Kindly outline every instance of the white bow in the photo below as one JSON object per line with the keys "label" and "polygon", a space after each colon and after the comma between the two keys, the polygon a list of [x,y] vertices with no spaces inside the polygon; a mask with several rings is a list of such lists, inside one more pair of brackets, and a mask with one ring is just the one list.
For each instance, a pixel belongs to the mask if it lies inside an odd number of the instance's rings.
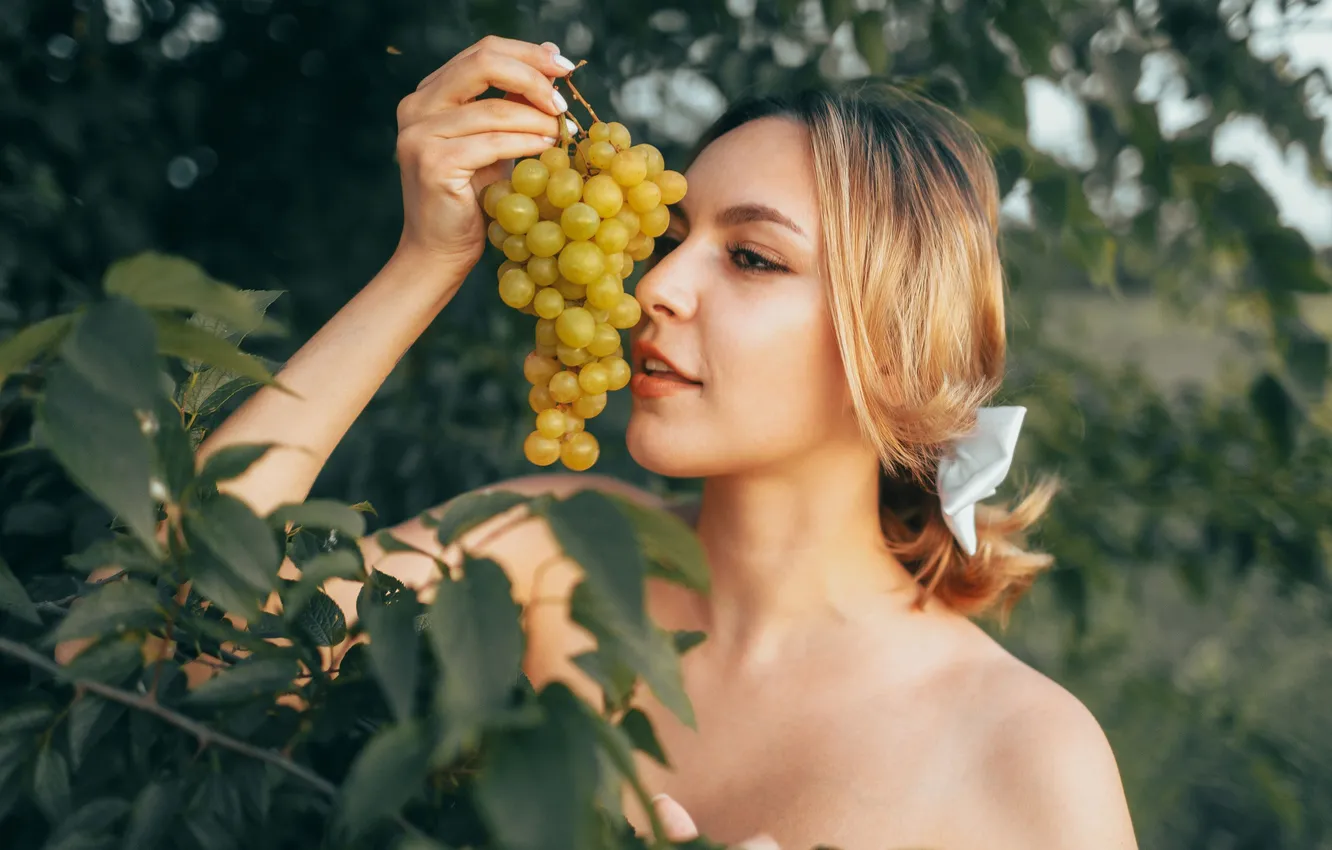
{"label": "white bow", "polygon": [[1026,410],[1025,406],[982,408],[978,410],[976,427],[969,434],[954,441],[949,454],[941,459],[938,467],[937,488],[946,524],[968,555],[975,555],[977,547],[975,504],[993,495],[1008,474]]}

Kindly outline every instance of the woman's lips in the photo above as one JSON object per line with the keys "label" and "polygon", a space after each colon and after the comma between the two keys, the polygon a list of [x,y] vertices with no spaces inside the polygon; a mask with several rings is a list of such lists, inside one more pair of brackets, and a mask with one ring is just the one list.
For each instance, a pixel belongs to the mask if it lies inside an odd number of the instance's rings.
{"label": "woman's lips", "polygon": [[644,399],[659,398],[702,387],[700,383],[689,381],[674,372],[644,372],[640,371],[632,376],[630,383],[630,390],[635,397]]}

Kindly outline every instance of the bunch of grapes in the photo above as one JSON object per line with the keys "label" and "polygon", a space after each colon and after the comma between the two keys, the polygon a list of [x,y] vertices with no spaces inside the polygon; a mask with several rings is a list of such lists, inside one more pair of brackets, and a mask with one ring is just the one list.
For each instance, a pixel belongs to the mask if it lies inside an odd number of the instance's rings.
{"label": "bunch of grapes", "polygon": [[509,179],[489,184],[481,199],[489,219],[488,240],[507,257],[499,269],[499,295],[507,305],[537,318],[534,350],[526,356],[522,371],[532,386],[528,400],[535,414],[535,430],[524,441],[524,454],[531,463],[546,467],[559,460],[571,470],[584,471],[595,465],[600,449],[596,438],[585,430],[585,420],[599,415],[607,404],[607,393],[625,387],[632,376],[619,333],[636,325],[642,313],[637,299],[623,288],[637,261],[646,260],[669,223],[668,205],[679,202],[688,188],[683,174],[665,169],[661,152],[650,144],[633,145],[628,129],[618,122],[602,123],[588,107],[596,123],[544,151],[539,157],[518,161]]}

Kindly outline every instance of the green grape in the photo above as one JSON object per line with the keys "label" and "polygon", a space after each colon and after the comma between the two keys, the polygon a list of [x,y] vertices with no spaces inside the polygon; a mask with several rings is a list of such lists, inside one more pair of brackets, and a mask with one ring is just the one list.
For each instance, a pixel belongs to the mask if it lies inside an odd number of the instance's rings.
{"label": "green grape", "polygon": [[539,466],[549,466],[562,457],[564,450],[563,444],[557,439],[552,439],[544,436],[538,431],[532,431],[524,441],[524,455],[532,463]]}
{"label": "green grape", "polygon": [[615,216],[624,207],[624,194],[621,188],[609,174],[599,174],[588,179],[582,190],[582,200],[594,209],[603,220]]}
{"label": "green grape", "polygon": [[595,396],[606,392],[609,384],[609,374],[606,368],[596,361],[585,365],[579,371],[578,378],[581,391],[588,396]]}
{"label": "green grape", "polygon": [[587,143],[575,144],[575,151],[573,159],[573,167],[578,173],[584,177],[588,175],[590,169],[586,160],[584,152]]}
{"label": "green grape", "polygon": [[582,395],[576,372],[566,370],[554,374],[548,383],[548,389],[551,397],[558,403],[567,404],[575,401]]}
{"label": "green grape", "polygon": [[588,137],[592,142],[607,141],[610,137],[610,130],[608,125],[604,122],[598,121],[590,126],[587,133]]}
{"label": "green grape", "polygon": [[624,353],[622,347],[616,350],[611,356],[624,358]]}
{"label": "green grape", "polygon": [[570,167],[570,159],[566,148],[562,146],[556,146],[548,149],[541,154],[539,158],[541,163],[546,166],[548,172],[552,173],[562,169],[566,169]]}
{"label": "green grape", "polygon": [[661,202],[670,205],[678,203],[685,195],[687,191],[687,180],[680,172],[666,170],[650,179],[660,188],[661,196]]}
{"label": "green grape", "polygon": [[524,159],[516,164],[510,178],[510,182],[514,191],[533,198],[543,193],[550,174],[549,169],[537,159]]}
{"label": "green grape", "polygon": [[608,324],[609,320],[609,311],[589,305],[585,305],[585,307],[593,317],[598,324]]}
{"label": "green grape", "polygon": [[533,301],[533,306],[538,316],[548,319],[555,319],[564,311],[565,299],[558,291],[551,287],[545,287],[536,292]]}
{"label": "green grape", "polygon": [[564,209],[560,221],[561,226],[568,239],[576,241],[591,239],[598,231],[601,221],[600,217],[594,208],[586,203],[579,202],[571,205]]}
{"label": "green grape", "polygon": [[[554,288],[569,302],[583,301],[586,297],[586,287],[580,284],[576,284],[561,277],[554,283]],[[569,306],[566,302],[566,311]]]}
{"label": "green grape", "polygon": [[664,204],[660,204],[640,216],[641,224],[641,232],[647,236],[655,238],[661,236],[669,228],[670,216],[669,208]]}
{"label": "green grape", "polygon": [[634,268],[634,262],[633,258],[627,254],[622,254],[622,264],[619,275],[623,281],[632,275]]}
{"label": "green grape", "polygon": [[[538,286],[546,286],[553,285],[559,277],[557,259],[553,255],[546,257],[533,256],[526,264],[525,269],[529,275]],[[529,231],[528,238],[530,239],[533,231]],[[537,226],[533,226],[535,231]]]}
{"label": "green grape", "polygon": [[623,150],[615,154],[610,164],[610,172],[616,183],[624,187],[633,187],[645,181],[647,173],[647,165],[646,158],[642,152],[634,150]]}
{"label": "green grape", "polygon": [[647,143],[644,143],[633,146],[632,150],[641,151],[645,157],[647,169],[646,174],[646,179],[652,179],[663,172],[664,168],[664,158],[659,149],[652,145]]}
{"label": "green grape", "polygon": [[563,230],[556,221],[537,221],[527,233],[525,239],[526,248],[537,258],[553,258],[564,247],[566,240]]}
{"label": "green grape", "polygon": [[616,148],[608,141],[593,142],[587,149],[586,159],[593,167],[604,170],[608,168],[616,154]]}
{"label": "green grape", "polygon": [[547,183],[545,195],[555,207],[563,209],[578,201],[584,190],[583,178],[578,171],[571,169],[566,169],[551,173]]}
{"label": "green grape", "polygon": [[529,392],[529,404],[534,412],[539,413],[544,410],[555,407],[556,403],[549,391],[548,386],[544,385],[534,385]]}
{"label": "green grape", "polygon": [[537,204],[538,212],[540,220],[558,222],[563,211],[551,202],[546,194],[542,194],[535,199]]}
{"label": "green grape", "polygon": [[618,304],[610,310],[609,324],[613,327],[623,330],[633,328],[641,319],[641,306],[635,297],[628,293],[623,293]]}
{"label": "green grape", "polygon": [[605,392],[595,395],[581,396],[573,402],[572,409],[575,414],[586,420],[594,418],[604,410],[607,402],[607,396]]}
{"label": "green grape", "polygon": [[533,347],[536,354],[547,357],[556,357],[558,353],[558,344],[550,344],[550,345],[538,343]]}
{"label": "green grape", "polygon": [[586,296],[587,301],[591,306],[605,310],[611,310],[618,304],[623,293],[623,285],[618,276],[612,273],[605,273],[587,287]]}
{"label": "green grape", "polygon": [[508,260],[506,260],[499,265],[497,272],[497,280],[502,280],[504,275],[509,271],[514,269],[523,270],[525,265]]}
{"label": "green grape", "polygon": [[504,241],[501,247],[505,255],[509,260],[521,263],[526,261],[531,257],[531,253],[527,246],[526,242],[527,236],[517,235],[510,235]]}
{"label": "green grape", "polygon": [[564,411],[566,426],[566,434],[576,434],[584,431],[585,425],[585,420],[569,411]]}
{"label": "green grape", "polygon": [[620,345],[620,337],[619,332],[605,321],[596,322],[593,339],[585,345],[590,355],[601,358],[612,354]]}
{"label": "green grape", "polygon": [[630,238],[641,230],[640,215],[629,206],[622,206],[613,217],[622,222],[625,226],[630,235]]}
{"label": "green grape", "polygon": [[607,272],[623,279],[621,275],[625,256],[622,252],[607,254],[606,264]]}
{"label": "green grape", "polygon": [[517,308],[520,313],[531,316],[536,316],[535,311],[530,302],[529,303],[519,308]]}
{"label": "green grape", "polygon": [[517,310],[530,304],[537,288],[524,271],[515,269],[508,272],[499,283],[499,291],[502,301]]}
{"label": "green grape", "polygon": [[556,347],[556,356],[560,362],[570,367],[578,367],[588,362],[592,357],[585,348],[571,347],[561,342]]}
{"label": "green grape", "polygon": [[551,439],[558,439],[568,430],[564,412],[557,408],[541,411],[536,418],[536,427],[541,436]]}
{"label": "green grape", "polygon": [[595,437],[586,431],[582,431],[571,436],[560,444],[560,460],[569,470],[581,472],[591,468],[596,462],[599,456],[599,445]]}
{"label": "green grape", "polygon": [[554,357],[544,357],[533,352],[528,354],[524,360],[523,367],[524,376],[531,385],[547,385],[552,376],[562,370],[561,364]]}
{"label": "green grape", "polygon": [[494,247],[502,249],[505,241],[511,236],[498,221],[493,221],[488,225],[487,232],[487,239]]}
{"label": "green grape", "polygon": [[535,327],[535,342],[540,345],[545,345],[554,346],[558,344],[559,340],[555,325],[555,320],[551,319],[539,318]]}
{"label": "green grape", "polygon": [[513,193],[512,184],[507,180],[498,180],[487,186],[483,194],[483,207],[487,215],[493,219],[497,217],[497,204],[505,196]]}
{"label": "green grape", "polygon": [[596,327],[596,322],[587,310],[581,307],[567,307],[556,321],[556,330],[560,341],[573,348],[584,348],[594,339]]}
{"label": "green grape", "polygon": [[558,263],[560,272],[567,280],[586,285],[597,279],[605,271],[605,255],[594,243],[583,241],[568,243],[560,252]]}
{"label": "green grape", "polygon": [[603,252],[609,255],[616,254],[623,251],[632,235],[624,223],[617,218],[610,218],[600,222],[594,237],[594,241]]}
{"label": "green grape", "polygon": [[651,256],[655,246],[654,238],[649,236],[641,232],[631,240],[626,250],[626,254],[633,260],[637,261],[644,260]]}
{"label": "green grape", "polygon": [[632,139],[629,131],[626,126],[619,122],[611,122],[608,124],[609,140],[617,150],[624,150],[630,148],[632,144]]}
{"label": "green grape", "polygon": [[608,376],[608,390],[613,391],[618,391],[628,384],[631,377],[631,368],[626,360],[618,356],[612,356],[602,359],[599,364],[606,368]]}
{"label": "green grape", "polygon": [[655,182],[646,181],[638,184],[627,190],[626,197],[629,204],[640,215],[657,206],[661,201],[661,191]]}
{"label": "green grape", "polygon": [[[497,220],[509,234],[525,234],[539,219],[539,214],[535,201],[528,196],[518,193],[513,193],[503,197],[497,205]],[[643,185],[656,185],[654,184],[639,184]]]}

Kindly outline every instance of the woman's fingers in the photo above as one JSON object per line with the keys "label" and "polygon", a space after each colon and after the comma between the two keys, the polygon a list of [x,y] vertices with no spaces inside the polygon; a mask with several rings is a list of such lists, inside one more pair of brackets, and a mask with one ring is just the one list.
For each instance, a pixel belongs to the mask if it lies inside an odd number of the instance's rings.
{"label": "woman's fingers", "polygon": [[465,178],[469,179],[473,173],[501,161],[538,155],[554,143],[553,137],[530,133],[499,132],[485,132],[454,138],[422,138],[420,134],[413,134],[399,144],[399,160],[405,164],[414,165],[427,183],[438,185]]}
{"label": "woman's fingers", "polygon": [[652,803],[658,819],[661,823],[666,839],[675,842],[688,841],[698,837],[699,832],[692,819],[683,807],[672,798],[664,794],[660,794],[653,798]]}
{"label": "woman's fingers", "polygon": [[457,138],[469,135],[492,132],[523,133],[541,136],[558,137],[561,119],[519,102],[496,98],[488,98],[426,117],[405,129],[403,133],[410,137],[418,134],[438,138]]}
{"label": "woman's fingers", "polygon": [[567,104],[552,85],[551,79],[567,72],[549,51],[537,45],[529,45],[538,54],[547,58],[537,65],[497,50],[483,49],[453,59],[423,83],[418,90],[404,99],[399,108],[400,128],[415,122],[431,112],[465,104],[492,88],[523,96],[535,107],[555,115],[567,111]]}

